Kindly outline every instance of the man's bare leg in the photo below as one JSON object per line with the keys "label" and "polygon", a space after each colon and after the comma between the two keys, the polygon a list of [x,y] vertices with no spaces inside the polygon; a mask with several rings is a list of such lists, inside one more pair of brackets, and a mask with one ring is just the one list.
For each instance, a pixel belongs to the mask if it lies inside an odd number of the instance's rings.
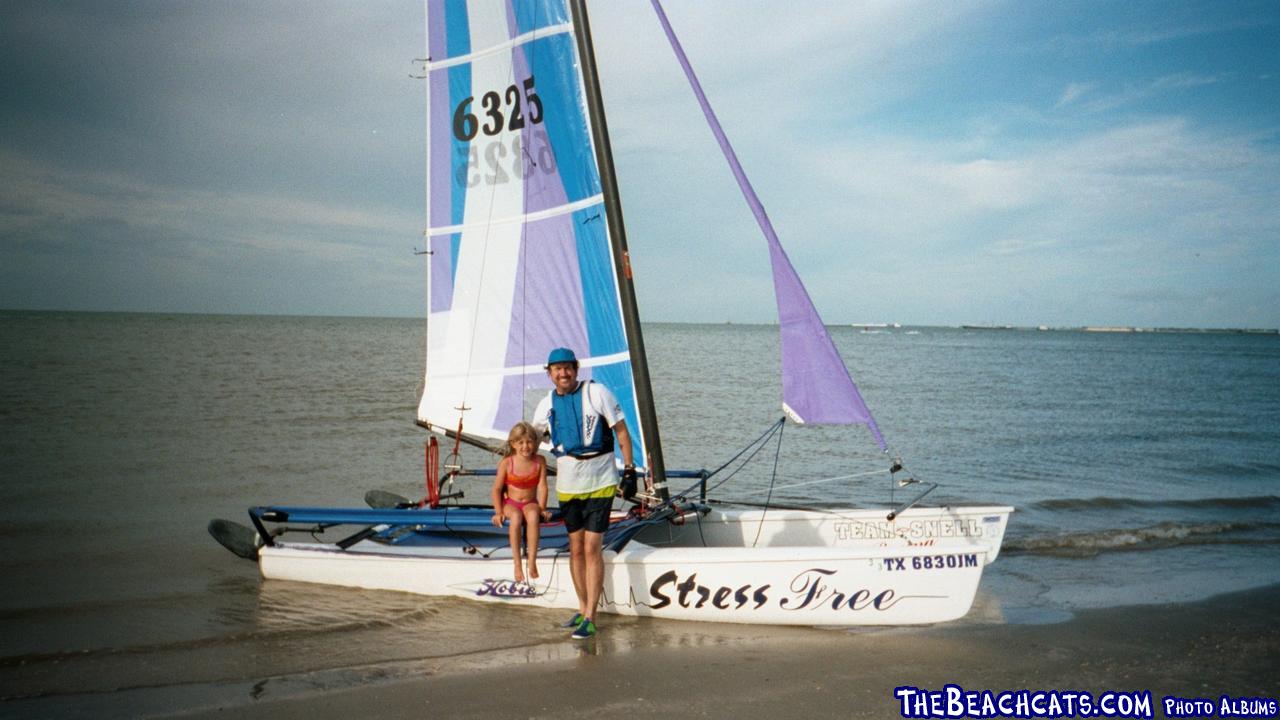
{"label": "man's bare leg", "polygon": [[570,568],[572,581],[579,601],[579,613],[584,617],[590,617],[586,584],[588,570],[585,549],[587,531],[580,529],[569,534],[570,558]]}
{"label": "man's bare leg", "polygon": [[585,537],[583,542],[585,593],[585,598],[581,597],[584,593],[584,589],[579,589],[580,598],[584,601],[587,609],[583,611],[584,616],[594,619],[596,610],[599,604],[603,589],[604,567],[603,563],[602,546],[603,534],[589,531],[583,531]]}

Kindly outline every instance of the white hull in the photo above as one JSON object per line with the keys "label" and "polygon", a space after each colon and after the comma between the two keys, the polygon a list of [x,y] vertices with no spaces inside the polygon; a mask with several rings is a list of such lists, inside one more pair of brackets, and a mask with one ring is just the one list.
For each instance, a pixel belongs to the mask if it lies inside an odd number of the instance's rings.
{"label": "white hull", "polygon": [[912,508],[904,511],[892,520],[887,519],[888,509],[768,510],[716,506],[701,519],[689,514],[682,524],[665,524],[646,529],[637,536],[641,541],[659,547],[791,547],[814,546],[868,550],[916,547],[947,547],[957,552],[961,549],[983,550],[988,564],[998,556],[1011,508],[1007,506],[935,507]]}
{"label": "white hull", "polygon": [[[769,511],[762,526],[758,511],[714,512],[702,520],[701,537],[692,517],[671,532],[685,547],[657,547],[634,540],[619,552],[605,551],[603,612],[668,619],[788,625],[904,625],[934,623],[961,618],[970,610],[983,568],[997,550],[1008,509],[975,510],[979,519],[1000,515],[986,524],[992,533],[945,538],[913,546],[901,533],[867,542],[846,530],[866,512],[883,519],[883,511],[841,511],[839,515],[801,511]],[[464,553],[461,546],[387,544],[365,541],[343,551],[329,544],[287,543],[261,548],[259,562],[263,578],[455,597],[572,610],[578,607],[565,551],[547,550],[539,553],[540,579],[518,584],[513,579],[511,553],[505,548],[486,557]],[[935,523],[941,518],[955,520],[950,510],[921,510],[905,514],[900,523]],[[722,547],[693,546],[696,537],[718,542]],[[749,547],[756,528],[763,534],[758,547]],[[974,538],[995,539],[995,548]]]}

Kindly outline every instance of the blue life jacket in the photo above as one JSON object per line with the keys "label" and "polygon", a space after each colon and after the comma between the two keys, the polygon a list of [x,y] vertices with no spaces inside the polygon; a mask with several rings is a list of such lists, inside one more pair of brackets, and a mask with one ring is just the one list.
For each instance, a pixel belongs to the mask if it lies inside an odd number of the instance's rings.
{"label": "blue life jacket", "polygon": [[[610,453],[614,451],[614,433],[603,417],[593,406],[590,393],[586,389],[593,381],[588,380],[579,384],[573,392],[563,395],[558,394],[554,389],[550,392],[551,406],[549,425],[551,433],[552,452],[556,457],[568,456],[583,459]],[[584,403],[586,415],[587,436],[583,438],[584,416]]]}

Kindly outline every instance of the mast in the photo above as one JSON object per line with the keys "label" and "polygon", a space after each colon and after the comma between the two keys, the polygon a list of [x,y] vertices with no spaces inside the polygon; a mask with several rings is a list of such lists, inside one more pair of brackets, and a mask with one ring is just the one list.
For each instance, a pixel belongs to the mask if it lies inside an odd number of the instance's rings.
{"label": "mast", "polygon": [[[423,384],[422,393],[426,392],[425,382],[428,370],[430,335],[432,253],[431,220],[431,165],[430,158],[431,136],[431,80],[430,76],[431,50],[430,46],[431,28],[431,15],[428,3],[424,1],[423,8],[424,45],[422,61],[422,78],[424,90],[424,112],[423,116],[424,128],[423,166],[424,178],[424,219],[423,232],[424,248],[422,252],[425,270],[423,277],[424,281],[423,360]],[[422,398],[420,392],[414,403],[420,405]]]}
{"label": "mast", "polygon": [[584,88],[600,175],[608,229],[613,251],[624,325],[627,334],[637,400],[637,411],[649,459],[639,458],[637,464],[648,466],[659,501],[665,501],[669,498],[656,414],[632,277],[619,196],[593,50],[585,0],[569,0],[580,60],[583,72]]}

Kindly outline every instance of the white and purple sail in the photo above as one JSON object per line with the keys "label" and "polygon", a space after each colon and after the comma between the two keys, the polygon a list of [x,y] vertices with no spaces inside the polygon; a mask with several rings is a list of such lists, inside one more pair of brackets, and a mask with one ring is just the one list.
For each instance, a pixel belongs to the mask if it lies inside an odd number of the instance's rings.
{"label": "white and purple sail", "polygon": [[651,1],[666,35],[730,167],[768,243],[780,323],[784,411],[795,422],[803,424],[865,424],[882,450],[887,447],[875,421],[847,370],[799,277],[782,247],[764,208],[744,172],[658,0]]}
{"label": "white and purple sail", "polygon": [[418,421],[438,430],[454,430],[461,420],[466,435],[505,440],[510,427],[526,415],[527,391],[550,388],[543,366],[551,348],[571,347],[582,361],[582,378],[592,378],[611,388],[624,408],[638,458],[646,458],[628,335],[623,322],[617,271],[620,260],[611,240],[604,198],[571,13],[564,0],[429,0],[427,7],[427,175],[429,298],[424,390],[418,409]]}

